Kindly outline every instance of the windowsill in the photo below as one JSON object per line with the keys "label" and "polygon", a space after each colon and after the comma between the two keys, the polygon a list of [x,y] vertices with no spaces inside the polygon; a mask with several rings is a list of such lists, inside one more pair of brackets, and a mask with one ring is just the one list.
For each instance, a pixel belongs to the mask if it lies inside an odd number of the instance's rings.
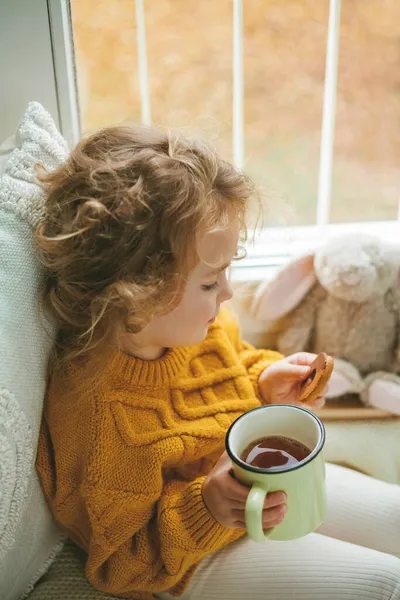
{"label": "windowsill", "polygon": [[264,228],[258,236],[254,244],[248,244],[246,258],[234,264],[232,268],[232,281],[237,282],[247,282],[265,279],[266,270],[271,275],[293,256],[305,254],[313,251],[329,238],[344,233],[369,233],[380,237],[390,243],[400,243],[400,221],[383,221],[379,222],[370,222],[331,224],[325,228],[314,226],[303,226],[288,228]]}

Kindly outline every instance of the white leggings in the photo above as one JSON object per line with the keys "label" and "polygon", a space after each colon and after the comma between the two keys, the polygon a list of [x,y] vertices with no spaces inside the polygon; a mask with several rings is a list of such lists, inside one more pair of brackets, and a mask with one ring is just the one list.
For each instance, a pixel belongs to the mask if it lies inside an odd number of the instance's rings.
{"label": "white leggings", "polygon": [[[318,532],[296,541],[255,543],[246,537],[203,560],[180,600],[400,600],[400,487],[370,478],[363,474],[333,465],[327,465],[328,517]],[[156,596],[163,600],[173,600],[167,592]]]}

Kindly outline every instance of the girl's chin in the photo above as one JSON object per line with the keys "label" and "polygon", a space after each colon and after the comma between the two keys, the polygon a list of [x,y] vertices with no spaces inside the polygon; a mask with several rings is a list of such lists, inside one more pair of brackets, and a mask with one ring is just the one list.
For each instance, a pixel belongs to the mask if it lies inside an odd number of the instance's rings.
{"label": "girl's chin", "polygon": [[190,339],[185,340],[184,343],[183,343],[176,345],[180,347],[185,346],[190,346],[202,343],[206,338],[208,334],[208,330],[209,326],[207,325],[202,331],[198,331],[197,335],[193,335]]}

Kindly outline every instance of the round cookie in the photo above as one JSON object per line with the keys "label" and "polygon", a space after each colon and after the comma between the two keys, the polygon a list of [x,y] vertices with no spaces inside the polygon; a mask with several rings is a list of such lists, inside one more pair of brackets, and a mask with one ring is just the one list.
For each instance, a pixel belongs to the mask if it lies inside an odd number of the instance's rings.
{"label": "round cookie", "polygon": [[332,374],[334,363],[333,358],[324,353],[320,353],[315,360],[310,366],[312,370],[309,376],[301,385],[301,391],[299,399],[302,402],[309,402],[314,400],[319,396],[321,396]]}

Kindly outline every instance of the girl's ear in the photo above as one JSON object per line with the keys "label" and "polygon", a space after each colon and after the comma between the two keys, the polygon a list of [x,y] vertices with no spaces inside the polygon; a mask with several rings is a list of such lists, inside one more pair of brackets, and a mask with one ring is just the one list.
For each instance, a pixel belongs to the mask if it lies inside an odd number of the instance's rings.
{"label": "girl's ear", "polygon": [[314,254],[310,254],[305,256],[295,259],[286,265],[271,279],[261,283],[255,293],[251,309],[251,314],[255,319],[266,322],[271,321],[276,321],[294,309],[300,302],[317,281],[314,268]]}

